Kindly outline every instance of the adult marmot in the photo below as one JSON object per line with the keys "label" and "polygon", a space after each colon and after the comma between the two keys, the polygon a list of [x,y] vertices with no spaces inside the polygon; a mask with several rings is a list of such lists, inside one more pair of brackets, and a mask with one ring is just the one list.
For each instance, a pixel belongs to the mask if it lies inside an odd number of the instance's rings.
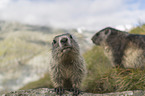
{"label": "adult marmot", "polygon": [[104,51],[107,56],[110,60],[112,64],[114,67],[118,67],[131,68],[139,68],[144,69],[145,65],[145,35],[130,34],[126,32],[120,31],[116,29],[110,27],[106,27],[108,28],[103,29],[95,34],[92,38],[92,40],[94,44],[102,46],[104,49]]}
{"label": "adult marmot", "polygon": [[86,72],[86,67],[83,58],[80,54],[79,47],[78,43],[75,41],[71,34],[67,33],[65,34],[59,35],[54,38],[52,44],[52,58],[50,67],[51,73],[51,78],[54,84],[55,90],[57,94],[62,94],[64,91],[64,89],[72,89],[74,94],[79,94],[79,88],[83,78],[84,77]]}

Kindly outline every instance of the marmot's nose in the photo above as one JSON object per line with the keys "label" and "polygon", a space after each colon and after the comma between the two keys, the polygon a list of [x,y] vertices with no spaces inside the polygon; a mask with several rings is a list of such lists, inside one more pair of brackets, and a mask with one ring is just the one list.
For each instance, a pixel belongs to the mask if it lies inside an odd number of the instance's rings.
{"label": "marmot's nose", "polygon": [[66,38],[62,38],[61,41],[61,43],[67,43],[68,39]]}

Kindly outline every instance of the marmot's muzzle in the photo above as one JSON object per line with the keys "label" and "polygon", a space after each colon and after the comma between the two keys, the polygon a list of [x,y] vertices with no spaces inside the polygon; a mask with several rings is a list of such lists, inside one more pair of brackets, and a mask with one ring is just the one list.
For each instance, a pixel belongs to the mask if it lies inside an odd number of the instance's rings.
{"label": "marmot's muzzle", "polygon": [[70,38],[67,36],[61,36],[63,37],[59,37],[59,46],[63,49],[64,48],[71,47],[72,46],[70,42]]}

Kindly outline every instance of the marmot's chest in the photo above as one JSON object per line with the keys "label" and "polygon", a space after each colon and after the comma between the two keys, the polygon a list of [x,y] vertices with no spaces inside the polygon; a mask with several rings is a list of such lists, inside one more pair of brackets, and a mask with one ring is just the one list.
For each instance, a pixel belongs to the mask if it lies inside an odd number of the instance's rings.
{"label": "marmot's chest", "polygon": [[64,78],[69,79],[67,78],[71,78],[75,70],[74,71],[74,66],[73,65],[71,66],[64,66],[62,74]]}
{"label": "marmot's chest", "polygon": [[114,66],[113,59],[114,59],[112,51],[110,47],[106,46],[104,48],[104,53],[109,59],[112,65],[113,66]]}

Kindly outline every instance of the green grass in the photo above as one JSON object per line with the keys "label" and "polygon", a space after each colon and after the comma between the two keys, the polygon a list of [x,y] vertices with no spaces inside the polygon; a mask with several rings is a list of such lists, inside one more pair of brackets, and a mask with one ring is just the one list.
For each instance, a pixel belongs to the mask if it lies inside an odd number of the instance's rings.
{"label": "green grass", "polygon": [[[106,56],[105,56],[102,48],[97,46],[95,46],[90,50],[88,51],[83,55],[85,59],[87,65],[88,71],[88,73],[94,74],[93,73],[101,74],[106,73],[104,72],[110,69],[111,68],[111,64]],[[102,71],[103,69],[104,71]]]}
{"label": "green grass", "polygon": [[133,28],[130,32],[130,33],[139,34],[144,34],[145,36],[145,24],[141,24],[143,25]]}
{"label": "green grass", "polygon": [[92,77],[90,81],[90,79],[86,79],[87,83],[85,81],[85,89],[86,87],[85,91],[93,93],[103,93],[114,92],[118,92],[132,90],[145,90],[145,71],[144,71],[137,69],[138,70],[130,69],[116,69],[114,68],[103,74],[98,76],[99,75],[95,75],[93,79]]}
{"label": "green grass", "polygon": [[52,83],[50,79],[50,77],[48,73],[46,73],[43,78],[40,79],[40,80],[29,83],[21,88],[19,89],[22,90],[30,89],[43,88],[52,88],[53,87]]}
{"label": "green grass", "polygon": [[82,85],[82,89],[87,91],[90,92],[95,92],[96,86],[96,80],[97,80],[102,77],[102,75],[109,71],[111,69],[111,65],[109,61],[105,55],[104,56],[103,49],[101,47],[97,47],[95,46],[90,50],[88,51],[83,55],[85,59],[87,66],[87,72],[88,70],[87,74],[88,73],[85,80],[84,81]]}

